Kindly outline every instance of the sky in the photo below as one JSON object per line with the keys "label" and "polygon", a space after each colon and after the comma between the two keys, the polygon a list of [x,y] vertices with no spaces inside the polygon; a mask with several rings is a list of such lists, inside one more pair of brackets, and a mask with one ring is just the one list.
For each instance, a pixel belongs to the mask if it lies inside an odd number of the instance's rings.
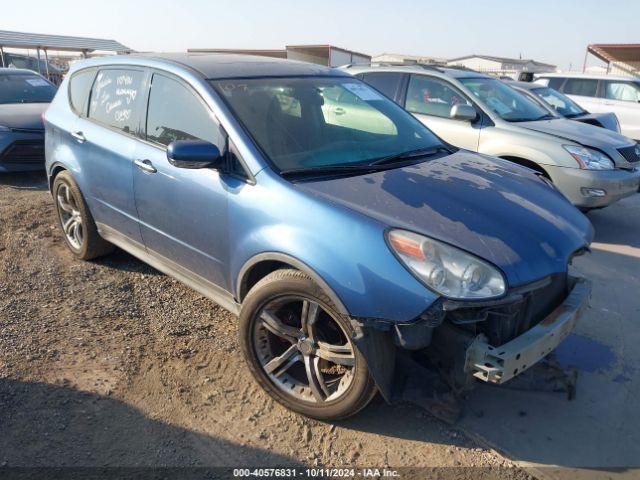
{"label": "sky", "polygon": [[[30,0],[26,2],[0,0],[0,29],[37,33],[87,36],[114,39],[138,51],[183,51],[189,48],[282,48],[288,44],[331,44],[373,55],[388,52],[451,58],[474,53],[517,58],[531,58],[556,65],[563,69],[582,67],[586,46],[591,43],[640,43],[640,0],[539,0],[531,1],[475,0],[471,1],[451,0],[346,0],[298,1],[196,0]],[[589,65],[599,63],[591,57]]]}

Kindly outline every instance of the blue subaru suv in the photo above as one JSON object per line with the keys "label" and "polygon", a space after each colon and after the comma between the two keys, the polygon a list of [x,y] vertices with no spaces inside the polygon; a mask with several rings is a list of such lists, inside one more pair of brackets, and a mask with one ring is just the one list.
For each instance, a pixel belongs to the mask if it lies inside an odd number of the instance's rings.
{"label": "blue subaru suv", "polygon": [[589,297],[589,282],[568,275],[571,259],[587,249],[594,233],[589,221],[543,178],[531,170],[500,160],[451,147],[380,92],[347,74],[316,65],[260,57],[186,54],[182,55],[108,57],[78,62],[66,77],[45,117],[47,174],[62,232],[72,254],[85,261],[109,253],[115,245],[179,280],[239,316],[241,350],[256,381],[277,401],[302,414],[321,419],[344,418],[364,408],[377,391],[391,400],[398,353],[415,349],[435,358],[454,385],[469,386],[474,380],[502,384],[525,370],[553,350],[572,329]]}

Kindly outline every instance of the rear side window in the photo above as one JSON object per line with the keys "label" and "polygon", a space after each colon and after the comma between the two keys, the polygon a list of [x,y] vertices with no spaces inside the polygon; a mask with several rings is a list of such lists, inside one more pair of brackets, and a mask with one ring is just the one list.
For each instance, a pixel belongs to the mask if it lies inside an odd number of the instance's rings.
{"label": "rear side window", "polygon": [[120,69],[106,69],[98,72],[91,91],[89,114],[90,118],[109,126],[113,127],[127,133],[134,133],[136,129],[137,115],[144,96],[143,91],[144,73],[140,71]]}
{"label": "rear side window", "polygon": [[565,78],[559,77],[552,77],[548,79],[547,86],[551,88],[556,90],[560,90],[560,88],[564,82]]}
{"label": "rear side window", "polygon": [[569,94],[581,96],[594,97],[596,96],[597,88],[597,80],[591,79],[569,78],[566,83],[563,90],[564,93]]}
{"label": "rear side window", "polygon": [[364,81],[372,86],[381,92],[390,99],[394,100],[400,86],[402,78],[402,74],[396,73],[387,72],[383,73],[369,73],[362,76]]}
{"label": "rear side window", "polygon": [[178,81],[174,80],[163,75],[154,74],[151,87],[146,126],[148,140],[166,146],[176,140],[193,140],[197,139],[209,141],[222,149],[221,139],[222,135],[219,126],[201,100],[189,89]]}
{"label": "rear side window", "polygon": [[87,111],[87,104],[91,87],[96,74],[96,70],[84,70],[76,73],[71,77],[69,85],[69,99],[73,110],[80,115],[86,115]]}
{"label": "rear side window", "polygon": [[410,81],[407,93],[406,104],[406,110],[413,113],[423,114],[446,118],[450,118],[451,108],[455,105],[471,105],[464,95],[447,82],[435,78],[422,75],[412,75]]}

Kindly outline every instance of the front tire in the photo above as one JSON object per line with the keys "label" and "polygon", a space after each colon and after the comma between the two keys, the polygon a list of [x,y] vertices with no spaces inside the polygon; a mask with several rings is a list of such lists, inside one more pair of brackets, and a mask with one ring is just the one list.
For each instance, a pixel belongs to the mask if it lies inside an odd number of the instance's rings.
{"label": "front tire", "polygon": [[114,246],[102,238],[98,233],[96,225],[77,184],[69,172],[63,170],[55,177],[52,190],[54,196],[59,223],[67,246],[76,257],[83,260],[90,260],[109,253],[113,250]]}
{"label": "front tire", "polygon": [[353,415],[365,407],[376,393],[376,386],[370,374],[365,360],[352,342],[353,330],[348,318],[338,312],[331,300],[311,278],[302,272],[291,269],[282,269],[271,273],[261,280],[251,289],[243,303],[240,315],[240,343],[249,368],[256,380],[269,395],[289,409],[310,417],[323,420],[337,420]]}

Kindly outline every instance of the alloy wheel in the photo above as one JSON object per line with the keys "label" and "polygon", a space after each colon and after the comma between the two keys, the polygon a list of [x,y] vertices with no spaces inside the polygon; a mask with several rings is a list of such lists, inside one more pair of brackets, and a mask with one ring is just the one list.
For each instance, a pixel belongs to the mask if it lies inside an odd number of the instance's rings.
{"label": "alloy wheel", "polygon": [[78,205],[78,201],[75,197],[69,186],[63,183],[59,187],[56,195],[60,220],[63,232],[67,240],[72,247],[77,250],[81,250],[84,240],[84,230],[81,213]]}
{"label": "alloy wheel", "polygon": [[356,365],[356,359],[353,347],[348,335],[334,317],[318,303],[310,299],[296,296],[285,296],[270,301],[257,313],[254,325],[254,347],[261,365],[271,381],[281,390],[296,400],[318,404],[322,404],[336,401],[345,395],[353,381]]}

